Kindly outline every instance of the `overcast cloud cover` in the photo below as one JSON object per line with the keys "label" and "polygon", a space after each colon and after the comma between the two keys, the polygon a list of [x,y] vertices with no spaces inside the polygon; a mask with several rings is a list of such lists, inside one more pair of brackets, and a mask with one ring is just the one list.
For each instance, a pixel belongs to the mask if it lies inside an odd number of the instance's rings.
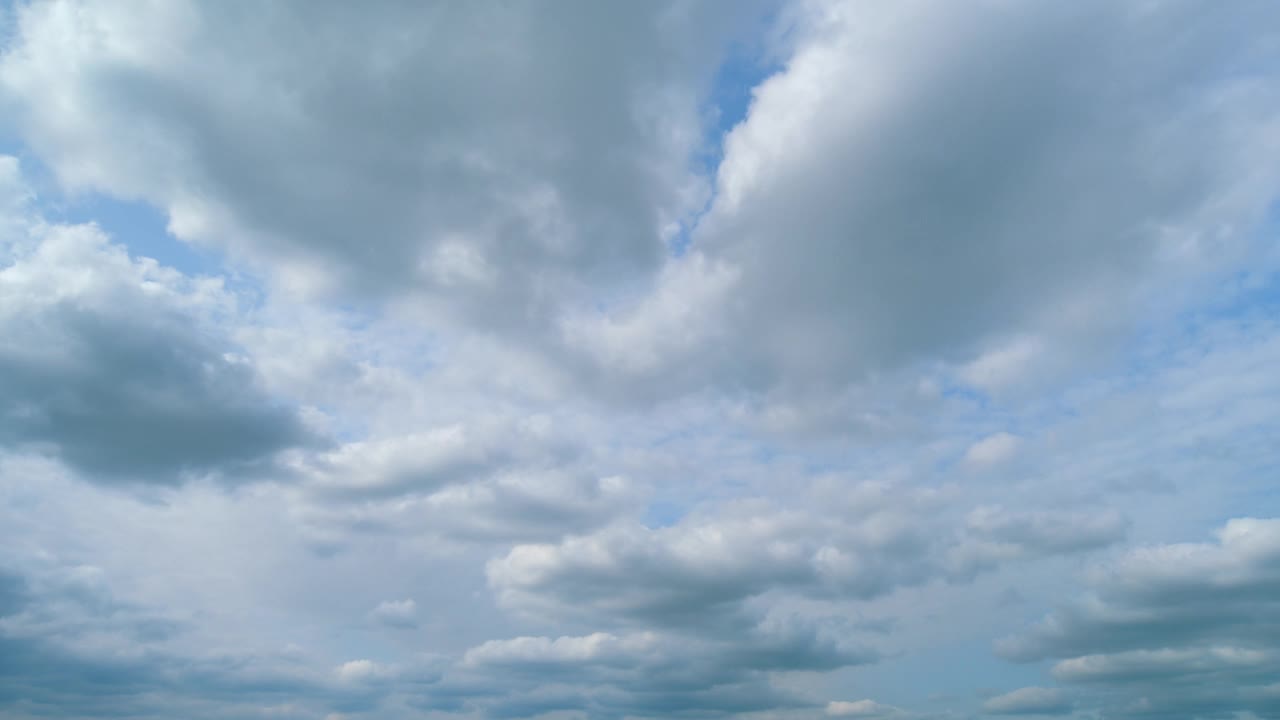
{"label": "overcast cloud cover", "polygon": [[1280,719],[1280,249],[1280,4],[1262,1],[656,0],[652,2],[19,1],[0,5],[0,717],[339,720],[422,718],[877,718]]}

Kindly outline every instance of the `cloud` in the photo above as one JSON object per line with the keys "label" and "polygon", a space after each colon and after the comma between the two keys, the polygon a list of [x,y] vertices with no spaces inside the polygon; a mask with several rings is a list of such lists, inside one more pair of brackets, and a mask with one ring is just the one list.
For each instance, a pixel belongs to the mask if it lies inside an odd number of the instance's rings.
{"label": "cloud", "polygon": [[517,420],[476,418],[467,423],[454,423],[407,434],[353,441],[314,457],[303,458],[297,470],[313,492],[339,500],[394,497],[467,483],[522,466],[558,466],[570,463],[575,450],[571,443],[556,437],[546,418],[536,416]]}
{"label": "cloud", "polygon": [[[1242,514],[1274,515],[1280,256],[1270,240],[1277,194],[1277,6],[1261,0],[1211,7],[1179,2],[1033,4],[792,0],[741,3],[351,4],[286,0],[269,6],[55,0],[15,6],[0,49],[0,114],[34,180],[0,160],[0,561],[0,705],[16,717],[455,718],[955,718],[1010,714],[1251,720],[1280,714],[1275,520],[1235,519],[1207,543],[1173,543]],[[149,246],[182,258],[194,244],[210,278],[142,258]],[[1049,616],[988,647],[1051,606]]]}
{"label": "cloud", "polygon": [[1275,649],[1280,641],[1280,627],[1274,622],[1280,577],[1280,519],[1236,518],[1218,529],[1216,542],[1157,545],[1136,549],[1094,571],[1089,582],[1090,595],[1057,611],[1026,633],[1003,640],[996,649],[1007,657],[1022,661],[1053,659],[1052,675],[1062,682],[1110,689],[1120,701],[1107,711],[1118,717],[1139,717],[1174,711],[1205,715],[1251,712],[1265,717],[1279,709],[1267,690],[1280,667],[1280,656]]}
{"label": "cloud", "polygon": [[416,615],[417,609],[415,601],[410,599],[391,601],[385,601],[379,604],[371,613],[372,618],[384,626],[395,628],[416,628],[418,624]]}
{"label": "cloud", "polygon": [[1004,562],[1092,550],[1121,540],[1126,525],[1117,515],[1091,517],[1064,511],[1012,513],[996,508],[979,508],[970,514],[965,527],[948,527],[925,496],[892,498],[886,508],[865,508],[860,514],[844,512],[829,499],[826,510],[774,509],[761,502],[743,502],[716,517],[690,517],[670,527],[651,528],[623,522],[553,544],[520,544],[487,565],[487,576],[502,605],[552,618],[595,614],[604,618],[697,631],[717,626],[720,619],[731,618],[748,600],[766,593],[790,593],[813,598],[839,597],[869,600],[934,580],[965,581]]}
{"label": "cloud", "polygon": [[833,701],[828,703],[825,710],[827,716],[834,717],[877,718],[906,718],[909,714],[897,707],[876,702],[868,699],[855,701]]}
{"label": "cloud", "polygon": [[[69,2],[20,8],[14,41],[0,66],[0,86],[25,135],[65,185],[148,201],[167,212],[170,230],[185,240],[224,248],[265,265],[283,282],[299,289],[341,289],[377,294],[415,289],[438,301],[436,309],[496,328],[543,327],[561,299],[655,271],[663,254],[662,230],[702,202],[692,154],[704,145],[700,99],[727,42],[754,7],[688,6],[670,1],[625,7],[578,3],[543,7],[422,4],[355,10],[344,3],[293,3],[249,10],[176,3],[139,16],[128,4]],[[73,103],[49,103],[50,94],[78,99]]]}
{"label": "cloud", "polygon": [[557,687],[556,707],[581,709],[596,716],[650,715],[656,712],[695,712],[722,714],[808,704],[800,696],[767,687],[765,672],[780,670],[829,670],[876,661],[878,654],[848,638],[850,629],[834,618],[808,618],[780,615],[753,619],[736,633],[710,636],[646,631],[618,635],[600,632],[585,636],[523,637],[488,642],[467,651],[458,667],[442,682],[469,682],[490,692],[472,692],[470,701],[487,714],[526,716],[539,711],[525,706],[545,687]]}
{"label": "cloud", "polygon": [[330,706],[369,707],[376,701],[364,691],[336,686],[308,668],[282,656],[222,653],[205,648],[202,652],[178,651],[181,641],[193,628],[190,622],[166,616],[162,611],[115,598],[101,569],[89,566],[46,568],[28,575],[0,573],[4,585],[19,585],[18,602],[0,608],[0,702],[19,716],[100,716],[104,711],[141,718],[163,718],[178,710],[191,717],[216,718],[228,711],[247,712],[297,701],[309,708]]}
{"label": "cloud", "polygon": [[428,536],[439,540],[487,543],[549,541],[593,529],[638,509],[638,489],[622,476],[596,477],[581,471],[531,467],[501,470],[490,475],[472,478],[432,491],[403,493],[396,496],[353,502],[344,497],[312,497],[299,515],[320,539],[333,535],[350,538],[352,534],[385,534],[395,537]]}
{"label": "cloud", "polygon": [[[266,394],[249,362],[237,354],[217,322],[234,301],[217,279],[188,277],[145,258],[132,258],[94,226],[50,224],[35,215],[26,215],[19,228],[1,239],[4,263],[0,268],[0,332],[7,340],[0,353],[0,442],[9,451],[47,453],[62,460],[92,481],[174,484],[191,477],[211,475],[233,482],[253,477],[272,465],[280,451],[319,442],[293,409]],[[6,173],[17,173],[16,162],[7,158]]]}
{"label": "cloud", "polygon": [[983,703],[982,708],[985,712],[998,715],[1062,715],[1071,712],[1072,706],[1062,691],[1056,688],[1026,687],[990,698]]}
{"label": "cloud", "polygon": [[966,452],[963,461],[973,467],[979,468],[999,464],[1008,460],[1015,455],[1022,440],[1018,436],[1005,432],[999,432],[983,438],[972,445]]}
{"label": "cloud", "polygon": [[950,549],[951,570],[960,577],[998,566],[1001,562],[1022,558],[1081,552],[1107,547],[1124,539],[1129,523],[1123,515],[1113,510],[1012,511],[998,506],[984,506],[973,509],[967,516],[965,539]]}
{"label": "cloud", "polygon": [[[726,136],[712,204],[695,229],[681,273],[707,268],[701,290],[661,284],[631,308],[603,311],[617,331],[598,335],[598,357],[642,357],[653,333],[626,333],[679,292],[692,312],[710,313],[716,333],[701,345],[667,349],[667,363],[654,366],[677,378],[701,366],[701,381],[739,387],[838,388],[909,366],[941,361],[955,366],[960,381],[990,390],[1068,374],[1102,351],[1140,316],[1147,294],[1190,273],[1201,273],[1245,250],[1278,187],[1275,173],[1259,169],[1247,144],[1275,147],[1274,113],[1280,102],[1263,69],[1245,58],[1268,55],[1267,34],[1249,31],[1274,15],[1264,5],[1246,3],[1225,11],[1178,4],[1132,6],[1098,1],[1056,6],[830,2],[802,4],[791,13],[793,50],[782,69],[755,88],[748,116]],[[1205,28],[1180,44],[1161,41],[1176,27]],[[723,277],[734,277],[732,292],[712,293]]]}

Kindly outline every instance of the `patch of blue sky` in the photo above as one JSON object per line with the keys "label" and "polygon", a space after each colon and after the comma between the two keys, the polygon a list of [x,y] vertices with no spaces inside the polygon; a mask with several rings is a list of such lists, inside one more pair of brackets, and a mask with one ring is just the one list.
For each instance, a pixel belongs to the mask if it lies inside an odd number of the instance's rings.
{"label": "patch of blue sky", "polygon": [[656,500],[649,504],[641,522],[647,527],[652,529],[675,526],[685,515],[688,510],[683,503],[665,500]]}
{"label": "patch of blue sky", "polygon": [[970,404],[980,410],[987,410],[991,404],[991,399],[988,393],[970,384],[947,380],[941,383],[940,394],[944,399],[962,401]]}
{"label": "patch of blue sky", "polygon": [[69,197],[45,209],[46,216],[53,220],[75,224],[92,222],[98,225],[117,243],[125,247],[132,257],[148,257],[188,275],[221,275],[221,262],[212,252],[194,247],[178,239],[168,232],[167,216],[157,208],[142,202],[119,200],[96,193]]}
{"label": "patch of blue sky", "polygon": [[[761,37],[754,37],[750,41],[737,43],[731,47],[715,76],[702,113],[708,120],[707,140],[693,159],[694,169],[702,176],[714,180],[724,155],[724,144],[729,133],[747,117],[754,97],[754,89],[782,68],[779,63],[761,52]],[[702,216],[708,211],[714,198],[713,194],[698,211],[680,223],[680,228],[669,241],[669,251],[674,256],[682,256],[689,248],[693,232]]]}
{"label": "patch of blue sky", "polygon": [[148,257],[189,275],[215,275],[221,273],[220,259],[211,252],[199,249],[181,241],[168,232],[168,219],[161,210],[144,202],[115,198],[94,192],[67,193],[60,186],[51,169],[11,134],[0,132],[0,153],[18,158],[24,180],[34,191],[39,212],[49,222],[72,224],[95,223],[116,243],[126,248],[132,257]]}
{"label": "patch of blue sky", "polygon": [[1163,370],[1222,347],[1223,343],[1241,343],[1260,333],[1275,333],[1280,315],[1280,258],[1274,240],[1280,228],[1280,204],[1258,228],[1253,247],[1241,261],[1230,268],[1207,274],[1201,282],[1183,290],[1189,297],[1161,298],[1157,301],[1178,305],[1178,311],[1171,314],[1158,307],[1150,308],[1130,342],[1125,375],[1131,382],[1140,382]]}

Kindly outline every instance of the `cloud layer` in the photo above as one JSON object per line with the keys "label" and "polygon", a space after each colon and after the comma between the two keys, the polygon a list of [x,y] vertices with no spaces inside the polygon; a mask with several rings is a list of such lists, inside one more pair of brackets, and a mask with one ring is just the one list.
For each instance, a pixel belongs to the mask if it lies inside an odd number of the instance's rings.
{"label": "cloud layer", "polygon": [[1280,134],[1280,11],[1271,2],[1073,2],[786,0],[635,3],[230,3],[43,0],[0,10],[0,411],[0,717],[26,718],[539,718],[545,720],[1068,717],[1078,720],[1280,718],[1280,508],[1272,481],[1280,464],[1280,255],[1274,244]]}

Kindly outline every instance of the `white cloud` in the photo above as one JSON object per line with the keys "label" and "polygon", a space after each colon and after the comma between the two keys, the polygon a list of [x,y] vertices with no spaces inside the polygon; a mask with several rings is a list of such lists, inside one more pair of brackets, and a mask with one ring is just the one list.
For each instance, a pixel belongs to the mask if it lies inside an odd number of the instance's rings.
{"label": "white cloud", "polygon": [[660,228],[687,215],[694,154],[703,145],[698,100],[739,20],[722,9],[657,3],[625,8],[419,5],[356,11],[341,3],[296,3],[249,10],[177,2],[142,14],[125,2],[63,2],[19,8],[14,39],[0,67],[0,88],[26,138],[67,186],[146,200],[167,212],[171,232],[190,242],[223,248],[266,267],[286,287],[304,290],[339,289],[378,293],[414,288],[446,301],[436,306],[489,326],[545,326],[560,299],[656,269],[662,251]]}
{"label": "white cloud", "polygon": [[983,703],[982,709],[986,712],[999,715],[1060,715],[1070,713],[1072,708],[1064,693],[1058,688],[1026,687],[990,698]]}
{"label": "white cloud", "polygon": [[902,718],[908,716],[905,712],[898,708],[866,699],[855,701],[833,701],[828,703],[825,710],[826,715],[833,717],[878,718]]}
{"label": "white cloud", "polygon": [[1005,432],[999,432],[983,438],[972,445],[965,453],[964,462],[973,467],[981,468],[996,465],[1007,461],[1015,455],[1021,442],[1021,437]]}
{"label": "white cloud", "polygon": [[[15,7],[0,49],[0,113],[33,179],[0,157],[0,468],[0,704],[23,717],[128,717],[435,718],[951,718],[998,714],[1214,718],[1279,714],[1275,514],[1280,346],[1275,289],[1280,260],[1266,233],[1278,193],[1275,4],[905,2],[786,0],[743,3],[350,5],[288,1],[263,7],[53,0]],[[146,259],[144,248],[208,269],[204,278]],[[1040,670],[1006,662],[1038,662],[1061,688],[1021,687]]]}
{"label": "white cloud", "polygon": [[382,601],[372,612],[371,616],[378,622],[388,627],[401,628],[412,628],[417,627],[417,607],[415,601],[410,599]]}

